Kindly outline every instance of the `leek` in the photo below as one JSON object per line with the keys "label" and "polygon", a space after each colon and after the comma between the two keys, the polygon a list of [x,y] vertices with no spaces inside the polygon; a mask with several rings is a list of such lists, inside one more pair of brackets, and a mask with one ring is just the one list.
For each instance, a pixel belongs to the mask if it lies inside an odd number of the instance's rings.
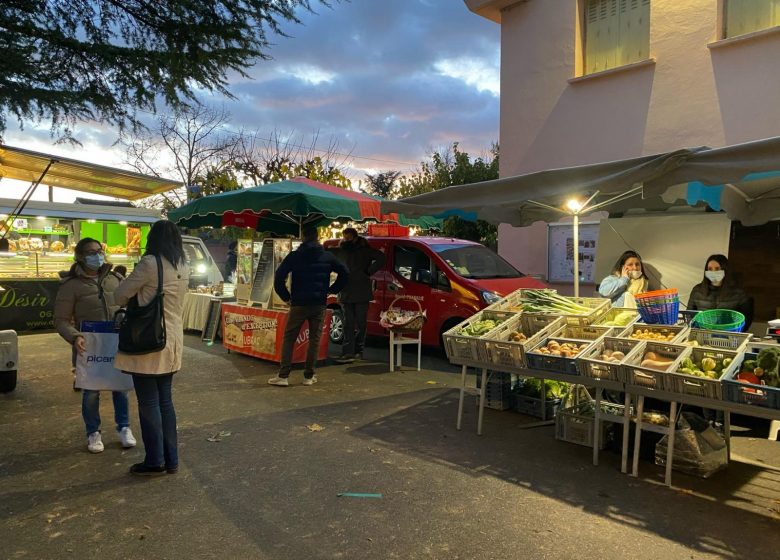
{"label": "leek", "polygon": [[578,315],[590,313],[592,309],[586,306],[578,304],[563,296],[558,295],[554,290],[546,289],[539,290],[528,290],[523,293],[523,298],[519,301],[524,311],[538,313],[552,313]]}

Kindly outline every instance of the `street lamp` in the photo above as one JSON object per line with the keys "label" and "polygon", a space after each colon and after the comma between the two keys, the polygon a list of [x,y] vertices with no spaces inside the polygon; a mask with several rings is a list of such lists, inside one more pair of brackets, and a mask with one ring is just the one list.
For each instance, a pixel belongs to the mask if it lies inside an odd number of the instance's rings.
{"label": "street lamp", "polygon": [[574,297],[579,297],[579,214],[583,207],[582,203],[576,199],[570,199],[566,204],[567,209],[569,210],[573,217],[573,256],[574,268],[573,272],[574,280]]}

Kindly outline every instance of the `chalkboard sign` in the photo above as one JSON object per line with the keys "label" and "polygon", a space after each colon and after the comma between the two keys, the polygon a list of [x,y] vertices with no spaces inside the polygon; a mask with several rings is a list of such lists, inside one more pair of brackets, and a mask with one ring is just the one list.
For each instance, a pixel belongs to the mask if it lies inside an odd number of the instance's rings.
{"label": "chalkboard sign", "polygon": [[263,242],[258,261],[257,267],[252,285],[250,300],[254,303],[262,304],[267,306],[269,304],[273,289],[274,265],[273,257],[274,253],[274,239],[266,239]]}
{"label": "chalkboard sign", "polygon": [[211,300],[207,317],[205,324],[202,330],[202,340],[208,342],[213,342],[217,336],[221,321],[221,300],[217,299]]}

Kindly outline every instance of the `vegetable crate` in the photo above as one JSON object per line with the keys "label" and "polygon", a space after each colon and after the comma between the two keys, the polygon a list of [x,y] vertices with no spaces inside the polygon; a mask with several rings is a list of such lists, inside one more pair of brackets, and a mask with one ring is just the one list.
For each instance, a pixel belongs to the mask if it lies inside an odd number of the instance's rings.
{"label": "vegetable crate", "polygon": [[[641,341],[638,349],[625,359],[624,368],[627,384],[660,391],[669,388],[667,379],[671,371],[676,370],[682,355],[688,347],[679,345],[649,341]],[[669,365],[659,369],[645,365],[641,365],[647,352],[653,352],[659,357],[669,361]]]}
{"label": "vegetable crate", "polygon": [[736,351],[743,351],[752,337],[752,333],[743,333],[724,331],[716,331],[693,328],[691,328],[683,339],[681,339],[681,343],[687,344],[694,341],[700,346]]}
{"label": "vegetable crate", "polygon": [[[595,343],[578,358],[579,371],[582,376],[600,380],[611,380],[625,383],[627,376],[624,365],[626,361],[631,359],[632,355],[637,352],[644,346],[641,341],[632,339],[605,337],[604,339]],[[611,361],[603,357],[606,352],[623,352],[623,357],[617,361]]]}
{"label": "vegetable crate", "polygon": [[545,400],[545,412],[543,416],[542,411],[542,399],[519,394],[513,392],[513,410],[519,413],[538,418],[550,419],[554,417],[562,403],[560,398]]}
{"label": "vegetable crate", "polygon": [[[636,308],[613,307],[608,309],[608,310],[603,316],[593,323],[594,325],[603,326],[611,326],[617,329],[621,329],[622,330],[630,326],[639,321],[640,315]],[[607,323],[613,322],[615,318],[623,314],[630,315],[631,319],[626,323],[622,325],[604,325]]]}
{"label": "vegetable crate", "polygon": [[[492,409],[499,410],[507,410],[512,408],[512,378],[511,374],[503,372],[492,372],[486,384],[485,395],[485,406]],[[481,388],[481,374],[477,373],[477,388]],[[477,396],[477,403],[480,397]]]}
{"label": "vegetable crate", "polygon": [[[722,377],[721,382],[723,390],[723,398],[728,401],[733,402],[780,410],[780,388],[769,386],[739,381],[736,377],[740,370],[738,367],[735,371],[727,373]],[[757,354],[745,353],[744,361],[757,359]]]}
{"label": "vegetable crate", "polygon": [[461,332],[479,321],[490,320],[504,322],[516,314],[511,312],[490,310],[484,309],[444,333],[443,338],[445,345],[445,351],[450,362],[458,364],[465,362],[482,362],[487,361],[484,340],[498,325],[493,329],[479,336],[471,336]]}
{"label": "vegetable crate", "polygon": [[[688,327],[684,325],[663,325],[639,323],[638,322],[629,326],[616,336],[624,338],[634,338],[632,335],[640,332],[645,334],[649,338],[635,338],[639,340],[645,340],[673,344],[679,344],[684,340],[688,330]],[[654,335],[671,337],[666,340],[655,340],[649,337]]]}
{"label": "vegetable crate", "polygon": [[610,304],[610,300],[605,298],[584,298],[566,297],[566,299],[574,303],[590,308],[590,312],[582,314],[574,314],[563,312],[553,313],[525,312],[522,314],[525,316],[552,315],[565,317],[567,324],[578,326],[587,326],[597,321],[609,310]]}
{"label": "vegetable crate", "polygon": [[557,330],[552,332],[551,336],[558,336],[563,338],[581,340],[597,340],[605,336],[611,336],[614,332],[614,327],[606,326],[589,325],[585,326],[579,326],[566,324]]}
{"label": "vegetable crate", "polygon": [[[722,400],[722,387],[720,379],[727,374],[737,371],[745,354],[733,351],[699,347],[689,347],[682,353],[675,366],[667,378],[666,390],[671,392]],[[718,362],[727,359],[732,361],[714,378],[704,377],[678,372],[685,360],[690,359],[694,362],[699,363],[705,358],[709,358]]]}
{"label": "vegetable crate", "polygon": [[567,339],[560,337],[551,336],[542,338],[541,342],[526,353],[526,359],[528,368],[538,370],[566,374],[574,376],[579,376],[576,360],[577,356],[581,355],[587,348],[584,349],[574,356],[568,357],[541,353],[540,349],[547,346],[552,342],[557,342],[561,345],[567,343],[590,346],[593,342],[592,340],[576,339]]}
{"label": "vegetable crate", "polygon": [[[595,404],[591,402],[581,404],[570,408],[566,408],[558,411],[555,417],[555,436],[557,440],[568,442],[593,448],[594,438],[595,414]],[[624,405],[610,403],[602,403],[602,413],[608,416],[620,416],[622,420]],[[599,448],[604,449],[607,438],[608,423],[603,420],[600,424],[601,433],[599,440]]]}
{"label": "vegetable crate", "polygon": [[[565,324],[565,320],[561,317],[557,318],[549,315],[546,319],[553,322],[533,322],[532,328],[525,328],[522,324],[521,315],[515,315],[495,329],[485,341],[485,348],[488,361],[498,368],[522,369],[527,367],[526,352],[540,343],[540,339],[554,330],[562,328]],[[512,335],[517,332],[521,333],[527,337],[524,341],[512,341]]]}

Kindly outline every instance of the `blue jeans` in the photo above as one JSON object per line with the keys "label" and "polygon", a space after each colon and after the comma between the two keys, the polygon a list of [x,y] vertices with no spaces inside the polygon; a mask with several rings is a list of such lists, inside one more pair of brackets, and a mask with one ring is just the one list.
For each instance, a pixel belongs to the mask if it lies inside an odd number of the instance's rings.
{"label": "blue jeans", "polygon": [[178,468],[177,437],[176,416],[172,400],[172,387],[173,373],[164,375],[141,375],[133,374],[133,380],[138,402],[140,427],[145,450],[145,456],[144,465],[151,467]]}
{"label": "blue jeans", "polygon": [[[87,435],[100,430],[101,422],[99,408],[100,391],[83,389],[82,394],[82,415],[85,423]],[[116,428],[118,432],[125,427],[129,427],[128,397],[126,392],[116,391],[112,391],[112,395],[114,408]]]}

